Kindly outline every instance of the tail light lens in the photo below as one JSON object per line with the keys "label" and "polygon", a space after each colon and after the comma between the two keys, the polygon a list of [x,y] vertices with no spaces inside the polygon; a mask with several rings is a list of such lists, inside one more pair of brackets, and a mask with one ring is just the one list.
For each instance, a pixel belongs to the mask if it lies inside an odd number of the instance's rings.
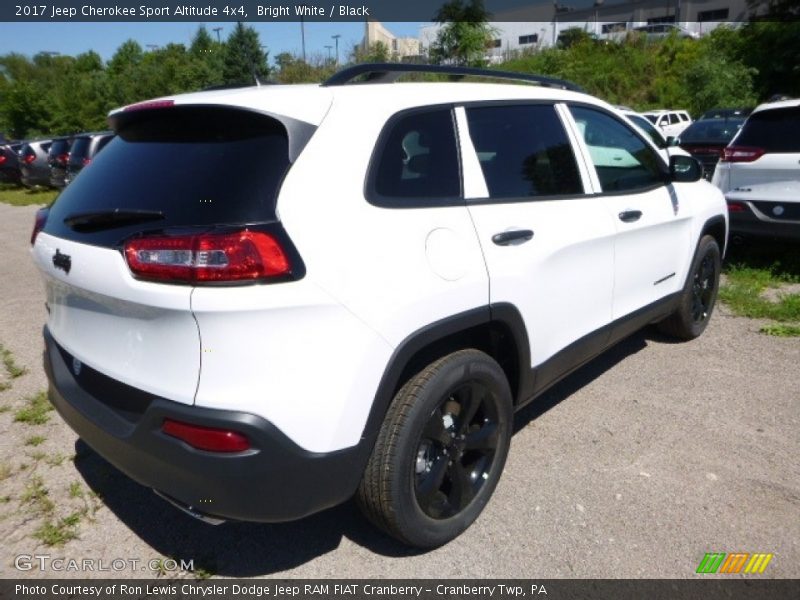
{"label": "tail light lens", "polygon": [[32,246],[34,244],[39,232],[43,229],[46,223],[48,214],[49,212],[49,208],[42,208],[37,211],[35,216],[35,220],[30,242]]}
{"label": "tail light lens", "polygon": [[194,448],[214,452],[241,452],[250,449],[250,441],[245,435],[238,432],[229,430],[195,425],[165,418],[162,425],[162,431],[166,434],[182,440]]}
{"label": "tail light lens", "polygon": [[6,162],[7,158],[4,154],[0,154],[0,165],[4,164]]}
{"label": "tail light lens", "polygon": [[56,161],[61,164],[66,164],[67,161],[69,157],[69,153],[61,153],[56,157]]}
{"label": "tail light lens", "polygon": [[758,159],[765,153],[764,149],[755,147],[735,146],[727,146],[722,153],[721,160],[725,162],[752,162]]}
{"label": "tail light lens", "polygon": [[81,162],[82,166],[86,166],[90,164],[93,161],[89,158],[83,158]]}
{"label": "tail light lens", "polygon": [[735,202],[729,201],[727,205],[729,213],[740,212],[744,212],[748,209],[743,203],[739,202]]}
{"label": "tail light lens", "polygon": [[131,240],[125,244],[124,251],[129,267],[135,276],[147,280],[195,284],[200,283],[234,282],[262,280],[290,274],[291,266],[287,255],[276,238],[267,233],[245,229],[234,233],[207,233],[195,235],[142,237]]}
{"label": "tail light lens", "polygon": [[27,165],[29,165],[35,161],[35,154],[31,153],[30,154],[26,154],[23,159],[23,162]]}

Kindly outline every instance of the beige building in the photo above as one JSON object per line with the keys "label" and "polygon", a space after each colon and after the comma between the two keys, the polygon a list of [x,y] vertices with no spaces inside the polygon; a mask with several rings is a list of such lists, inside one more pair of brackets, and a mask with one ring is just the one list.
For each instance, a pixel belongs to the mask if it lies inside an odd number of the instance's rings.
{"label": "beige building", "polygon": [[420,39],[407,37],[405,38],[395,37],[381,22],[368,20],[365,24],[365,36],[362,42],[362,49],[367,50],[375,44],[381,42],[389,49],[390,53],[400,59],[417,56],[420,55]]}

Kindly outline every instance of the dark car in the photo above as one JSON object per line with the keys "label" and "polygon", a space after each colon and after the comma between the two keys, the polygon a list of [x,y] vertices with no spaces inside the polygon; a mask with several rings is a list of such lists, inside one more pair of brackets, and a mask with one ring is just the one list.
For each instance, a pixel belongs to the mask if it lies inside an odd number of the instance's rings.
{"label": "dark car", "polygon": [[65,180],[67,173],[67,163],[72,142],[72,137],[61,137],[53,140],[48,153],[48,165],[50,170],[49,183],[51,187],[58,188],[62,188],[66,185]]}
{"label": "dark car", "polygon": [[79,134],[74,137],[67,163],[67,171],[65,183],[69,184],[85,166],[91,163],[94,157],[113,139],[114,135],[112,132],[98,132]]}
{"label": "dark car", "polygon": [[21,144],[7,144],[0,147],[0,183],[21,184],[21,175],[19,159],[17,153]]}
{"label": "dark car", "polygon": [[52,143],[52,139],[44,139],[40,140],[33,140],[23,144],[18,154],[21,172],[21,181],[24,186],[29,187],[50,185],[50,171],[48,163],[48,152]]}
{"label": "dark car", "polygon": [[702,163],[704,171],[704,177],[710,180],[724,149],[744,123],[746,117],[724,117],[700,120],[696,121],[680,134],[678,141],[678,145]]}

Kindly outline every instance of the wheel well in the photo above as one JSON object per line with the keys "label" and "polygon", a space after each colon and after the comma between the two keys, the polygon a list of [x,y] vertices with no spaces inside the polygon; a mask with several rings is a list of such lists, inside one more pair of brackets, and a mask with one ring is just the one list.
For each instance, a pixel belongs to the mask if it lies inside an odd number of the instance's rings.
{"label": "wheel well", "polygon": [[455,351],[467,348],[477,349],[491,356],[502,368],[508,380],[513,398],[516,404],[520,383],[519,348],[508,324],[498,321],[492,321],[487,323],[469,328],[446,336],[432,342],[418,350],[405,365],[398,380],[396,387],[392,392],[392,397],[412,377],[429,364]]}
{"label": "wheel well", "polygon": [[709,221],[705,224],[700,236],[701,238],[705,235],[710,235],[715,238],[720,249],[721,254],[724,256],[726,248],[726,228],[724,218],[718,217]]}

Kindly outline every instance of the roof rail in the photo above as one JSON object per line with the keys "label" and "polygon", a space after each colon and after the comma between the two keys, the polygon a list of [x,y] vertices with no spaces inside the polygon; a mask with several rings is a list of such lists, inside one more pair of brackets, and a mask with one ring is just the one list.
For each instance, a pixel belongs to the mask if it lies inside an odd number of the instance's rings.
{"label": "roof rail", "polygon": [[[479,68],[442,65],[433,65],[390,63],[365,63],[342,69],[325,81],[322,86],[336,86],[355,83],[360,84],[385,83],[392,83],[396,81],[403,75],[409,73],[424,73],[454,75],[460,77],[471,76],[510,80],[538,84],[542,86],[557,88],[581,92],[586,92],[583,88],[571,82],[546,76]],[[363,81],[353,81],[357,78],[366,75]]]}

